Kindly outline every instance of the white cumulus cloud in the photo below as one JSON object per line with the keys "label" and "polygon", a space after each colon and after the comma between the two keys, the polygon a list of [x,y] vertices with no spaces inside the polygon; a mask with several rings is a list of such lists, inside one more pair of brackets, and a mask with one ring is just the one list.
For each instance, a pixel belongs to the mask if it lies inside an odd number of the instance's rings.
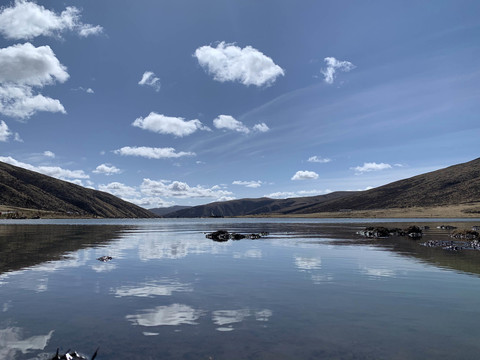
{"label": "white cumulus cloud", "polygon": [[190,135],[198,130],[210,131],[210,129],[197,119],[187,121],[183,118],[177,117],[171,117],[152,112],[145,118],[140,117],[135,120],[132,125],[139,128],[162,134],[171,134],[180,137]]}
{"label": "white cumulus cloud", "polygon": [[221,41],[216,47],[208,46],[204,46],[197,48],[194,54],[200,64],[206,71],[212,75],[216,81],[223,82],[230,81],[234,82],[236,81],[245,85],[266,86],[273,84],[278,76],[285,74],[284,70],[279,66],[274,63],[272,59],[253,47],[249,46],[241,48],[233,44],[229,44]]}
{"label": "white cumulus cloud", "polygon": [[219,115],[218,117],[213,120],[213,122],[214,126],[218,129],[226,129],[244,133],[249,133],[250,131],[243,123],[237,120],[233,117],[229,115]]}
{"label": "white cumulus cloud", "polygon": [[291,180],[312,180],[317,179],[319,175],[316,173],[312,171],[297,171],[293,177],[292,176]]}
{"label": "white cumulus cloud", "polygon": [[161,85],[160,80],[154,73],[150,71],[145,71],[141,79],[138,83],[139,85],[148,86],[152,87],[156,92],[160,91]]}
{"label": "white cumulus cloud", "polygon": [[0,83],[10,83],[18,85],[35,86],[43,86],[51,84],[56,81],[63,82],[67,80],[69,76],[65,67],[59,61],[52,50],[49,46],[42,46],[36,47],[30,43],[18,44],[5,48],[0,49]]}
{"label": "white cumulus cloud", "polygon": [[262,181],[241,181],[237,180],[232,182],[233,185],[239,185],[251,188],[257,188],[261,186],[262,185]]}
{"label": "white cumulus cloud", "polygon": [[335,74],[338,71],[348,72],[356,67],[355,65],[348,61],[340,61],[332,57],[327,57],[323,59],[327,65],[327,69],[322,69],[321,72],[324,76],[324,81],[331,85],[334,82]]}
{"label": "white cumulus cloud", "polygon": [[193,186],[181,181],[159,180],[152,180],[147,178],[138,186],[129,186],[119,182],[114,182],[107,184],[99,185],[99,190],[107,192],[143,207],[165,207],[174,205],[173,202],[164,200],[167,198],[210,198],[216,201],[225,201],[234,199],[233,194],[222,187],[217,185],[211,187],[207,187],[199,185]]}
{"label": "white cumulus cloud", "polygon": [[219,200],[228,198],[233,195],[231,192],[224,190],[220,187],[216,186],[209,188],[204,187],[199,185],[191,186],[186,183],[179,181],[156,180],[144,179],[140,187],[142,194],[151,197],[164,197],[187,198],[213,198]]}
{"label": "white cumulus cloud", "polygon": [[249,134],[251,131],[264,133],[270,130],[268,126],[264,123],[255,124],[251,130],[240,121],[229,115],[220,115],[212,121],[214,126],[218,129],[230,130],[246,134]]}
{"label": "white cumulus cloud", "polygon": [[121,173],[121,170],[116,167],[112,165],[106,164],[102,164],[98,166],[97,166],[93,173],[100,174],[104,174],[108,176]]}
{"label": "white cumulus cloud", "polygon": [[12,6],[3,8],[0,13],[0,32],[5,38],[13,40],[25,39],[27,40],[32,39],[38,36],[58,36],[62,32],[68,30],[77,32],[80,36],[85,37],[102,33],[103,27],[83,23],[80,19],[80,10],[72,6],[67,8],[59,14],[33,2],[22,0],[16,0]]}
{"label": "white cumulus cloud", "polygon": [[71,180],[73,179],[77,180],[82,179],[89,179],[89,175],[88,175],[82,170],[72,170],[64,169],[60,167],[56,166],[36,166],[18,161],[11,157],[0,157],[0,161],[19,167],[23,168],[40,173],[63,180],[73,181]]}
{"label": "white cumulus cloud", "polygon": [[266,132],[270,130],[268,126],[264,123],[260,123],[253,126],[253,131],[262,132]]}
{"label": "white cumulus cloud", "polygon": [[4,121],[0,121],[0,141],[5,142],[7,141],[10,135],[12,135],[7,125]]}
{"label": "white cumulus cloud", "polygon": [[49,46],[44,46],[36,47],[29,43],[19,44],[0,49],[0,112],[8,116],[22,118],[28,118],[38,111],[59,112],[65,113],[65,109],[59,100],[54,99],[35,93],[34,88],[41,88],[47,85],[51,85],[57,81],[62,83],[66,81],[69,77],[65,67],[61,64]]}
{"label": "white cumulus cloud", "polygon": [[359,166],[352,168],[357,174],[361,174],[367,172],[378,171],[392,168],[393,167],[389,164],[385,163],[379,163],[372,162],[368,163],[364,163],[363,166]]}
{"label": "white cumulus cloud", "polygon": [[51,151],[47,151],[49,150],[45,151],[44,150],[43,155],[46,156],[44,157],[55,158],[55,154]]}
{"label": "white cumulus cloud", "polygon": [[191,152],[176,152],[174,148],[166,148],[140,147],[129,147],[127,146],[120,149],[114,150],[115,154],[126,156],[136,156],[148,158],[153,159],[176,158],[187,156],[195,156],[195,153]]}
{"label": "white cumulus cloud", "polygon": [[135,188],[124,184],[119,182],[113,182],[105,185],[103,184],[99,185],[98,189],[101,191],[107,192],[113,195],[129,201],[135,198],[140,198],[141,196],[140,192]]}

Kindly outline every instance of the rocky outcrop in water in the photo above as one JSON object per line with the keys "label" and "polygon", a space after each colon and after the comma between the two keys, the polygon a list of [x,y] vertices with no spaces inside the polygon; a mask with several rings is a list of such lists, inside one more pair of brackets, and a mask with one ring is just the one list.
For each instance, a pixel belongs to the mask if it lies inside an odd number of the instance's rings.
{"label": "rocky outcrop in water", "polygon": [[404,230],[398,228],[394,228],[390,229],[385,227],[378,226],[380,227],[368,227],[363,230],[358,231],[357,234],[358,235],[368,238],[378,239],[387,238],[390,236],[407,236],[413,239],[417,239],[422,237],[423,233],[421,228],[417,226],[411,226]]}
{"label": "rocky outcrop in water", "polygon": [[214,232],[206,234],[206,238],[208,238],[214,241],[219,242],[225,242],[229,240],[254,239],[258,239],[262,237],[266,236],[269,234],[266,232],[255,233],[247,234],[231,233],[225,230],[219,230]]}

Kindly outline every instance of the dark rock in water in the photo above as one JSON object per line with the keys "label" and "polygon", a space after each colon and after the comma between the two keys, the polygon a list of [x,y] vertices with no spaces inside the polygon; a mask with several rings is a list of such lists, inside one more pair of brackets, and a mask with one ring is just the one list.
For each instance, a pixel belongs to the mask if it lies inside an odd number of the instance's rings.
{"label": "dark rock in water", "polygon": [[205,234],[206,238],[212,239],[213,241],[220,242],[225,242],[229,240],[239,240],[247,238],[252,239],[258,239],[262,237],[263,236],[267,236],[268,232],[255,233],[246,235],[237,233],[229,233],[228,231],[224,230],[219,230],[214,232]]}
{"label": "dark rock in water", "polygon": [[418,239],[422,237],[422,230],[420,227],[416,226],[410,226],[405,230],[408,236],[413,239]]}
{"label": "dark rock in water", "polygon": [[[55,356],[50,359],[53,360],[88,360],[88,357],[81,355],[75,351],[72,352],[71,353],[69,349],[65,354],[61,355],[59,354],[59,350],[58,347]],[[92,356],[90,360],[94,360],[96,358],[99,348],[97,348],[95,352]]]}
{"label": "dark rock in water", "polygon": [[436,229],[449,230],[453,230],[457,228],[455,226],[447,225],[441,225],[436,227],[438,228]]}
{"label": "dark rock in water", "polygon": [[206,234],[206,238],[208,238],[218,242],[225,242],[229,240],[230,238],[230,234],[228,231],[224,230],[219,230],[214,232]]}
{"label": "dark rock in water", "polygon": [[456,231],[452,233],[451,237],[457,239],[475,240],[475,239],[479,238],[479,234],[477,231],[471,230],[464,230],[462,231]]}
{"label": "dark rock in water", "polygon": [[229,235],[232,240],[240,240],[246,238],[246,236],[242,234],[233,233]]}
{"label": "dark rock in water", "polygon": [[96,259],[103,262],[107,262],[113,259],[111,256],[102,256]]}
{"label": "dark rock in water", "polygon": [[378,226],[380,227],[368,227],[363,230],[357,232],[357,234],[363,236],[367,238],[371,238],[378,239],[387,238],[390,236],[409,236],[410,238],[417,239],[422,237],[422,229],[417,226],[411,226],[404,230],[398,228],[394,228],[390,229],[384,227]]}
{"label": "dark rock in water", "polygon": [[357,234],[368,238],[387,238],[390,234],[390,230],[384,227],[368,227],[361,231],[358,231]]}

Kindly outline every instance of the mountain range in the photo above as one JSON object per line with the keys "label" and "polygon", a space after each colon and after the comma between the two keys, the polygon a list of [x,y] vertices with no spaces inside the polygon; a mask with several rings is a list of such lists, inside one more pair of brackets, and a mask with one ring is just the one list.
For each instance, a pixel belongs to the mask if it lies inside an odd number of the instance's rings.
{"label": "mountain range", "polygon": [[391,183],[386,185],[365,191],[339,192],[333,192],[326,195],[281,199],[262,198],[258,199],[244,199],[213,203],[180,210],[168,213],[163,217],[198,217],[221,216],[274,216],[279,215],[296,216],[327,213],[336,213],[339,217],[355,211],[422,208],[445,207],[462,205],[467,212],[480,214],[480,158],[471,161]]}
{"label": "mountain range", "polygon": [[178,206],[170,208],[160,208],[148,210],[120,199],[108,193],[86,188],[12,165],[0,162],[0,211],[8,207],[25,211],[36,211],[42,216],[48,213],[50,217],[93,217],[116,218],[189,217],[263,216],[321,216],[348,217],[360,211],[382,211],[395,210],[402,214],[413,208],[427,209],[457,207],[463,215],[480,216],[480,158],[471,161],[398,181],[372,189],[363,191],[340,191],[318,196],[281,199],[261,198],[243,199],[212,203],[192,207]]}

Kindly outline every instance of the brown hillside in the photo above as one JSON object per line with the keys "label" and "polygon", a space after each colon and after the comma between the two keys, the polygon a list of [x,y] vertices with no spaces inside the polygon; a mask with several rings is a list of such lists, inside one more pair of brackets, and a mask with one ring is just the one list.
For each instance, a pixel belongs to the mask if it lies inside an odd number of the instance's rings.
{"label": "brown hillside", "polygon": [[465,163],[391,183],[368,191],[352,192],[335,192],[330,194],[312,197],[293,198],[280,200],[267,198],[253,199],[245,199],[213,203],[170,213],[164,216],[171,217],[237,216],[247,216],[264,215],[268,216],[283,215],[304,215],[322,213],[338,213],[346,214],[349,210],[353,211],[395,209],[438,207],[459,206],[457,205],[480,203],[480,158],[475,160]]}
{"label": "brown hillside", "polygon": [[51,211],[67,215],[88,216],[111,218],[149,218],[156,216],[147,210],[122,200],[108,193],[85,188],[74,184],[21,168],[0,162],[0,205],[40,210]]}

